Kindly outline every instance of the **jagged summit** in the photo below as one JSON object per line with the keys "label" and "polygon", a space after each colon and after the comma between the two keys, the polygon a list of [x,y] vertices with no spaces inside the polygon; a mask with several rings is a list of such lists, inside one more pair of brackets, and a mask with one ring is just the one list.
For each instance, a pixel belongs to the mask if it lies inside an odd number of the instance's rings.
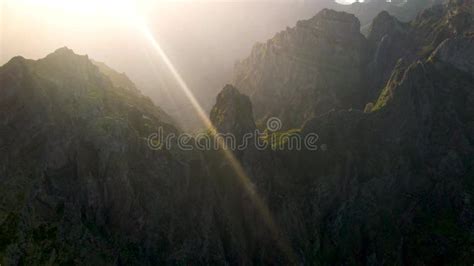
{"label": "jagged summit", "polygon": [[107,76],[115,87],[120,87],[124,89],[131,90],[139,94],[140,92],[132,81],[128,77],[125,73],[120,73],[106,65],[105,63],[94,60],[88,57],[88,55],[81,55],[77,54],[71,49],[67,47],[61,47],[45,57],[45,58],[38,60],[39,64],[43,64],[48,66],[48,69],[53,69],[58,72],[71,72],[74,78],[81,77],[85,77],[90,76],[86,79],[91,79],[95,76],[96,78],[100,74]]}
{"label": "jagged summit", "polygon": [[252,106],[249,97],[239,92],[236,88],[231,85],[227,84],[218,95],[216,99],[216,103],[212,109],[210,115],[211,121],[218,131],[222,133],[232,133],[239,137],[246,133],[251,132],[256,128],[253,117]]}
{"label": "jagged summit", "polygon": [[398,19],[391,15],[387,11],[383,11],[377,15],[374,19],[370,26],[368,36],[368,40],[371,42],[375,42],[379,41],[388,34],[392,34],[395,32],[403,32],[405,27],[403,23],[398,20]]}
{"label": "jagged summit", "polygon": [[27,59],[22,56],[18,55],[19,56],[15,56],[10,59],[5,65],[12,63],[13,63],[26,60]]}
{"label": "jagged summit", "polygon": [[349,34],[358,33],[360,29],[360,23],[358,19],[352,14],[344,12],[340,12],[330,9],[323,9],[316,15],[312,18],[308,20],[302,20],[297,22],[297,27],[315,27],[320,29],[324,31],[336,31],[333,33],[342,34]]}
{"label": "jagged summit", "polygon": [[238,89],[233,86],[229,84],[226,84],[222,90],[217,97],[218,99],[222,97],[226,97],[228,95],[239,95],[241,94]]}
{"label": "jagged summit", "polygon": [[44,59],[48,59],[52,60],[56,59],[61,60],[65,60],[65,59],[69,60],[70,63],[72,61],[70,60],[75,60],[82,61],[82,63],[84,63],[89,60],[89,59],[88,55],[81,55],[77,54],[71,49],[65,46],[55,50],[55,51],[47,55]]}
{"label": "jagged summit", "polygon": [[61,47],[55,50],[52,54],[75,54],[74,51],[66,46],[62,47]]}
{"label": "jagged summit", "polygon": [[253,48],[250,56],[239,63],[235,67],[233,84],[251,98],[257,122],[272,116],[281,118],[284,125],[291,128],[300,126],[310,117],[324,113],[334,108],[351,107],[358,105],[362,78],[361,70],[364,66],[367,45],[365,37],[359,31],[360,24],[357,18],[351,14],[325,9],[309,20],[299,21],[296,26],[279,33],[264,44],[257,45]]}
{"label": "jagged summit", "polygon": [[[166,120],[166,115],[147,98],[135,92],[117,87],[85,57],[77,55],[69,49],[62,48],[40,60],[13,60],[0,68],[0,169],[0,262],[14,265],[23,262],[27,264],[43,264],[51,258],[57,263],[70,263],[75,260],[87,260],[94,264],[111,265],[116,258],[117,246],[109,241],[107,236],[124,231],[132,239],[142,239],[145,224],[160,224],[156,222],[144,221],[144,217],[150,217],[144,210],[155,208],[153,216],[164,209],[156,207],[168,200],[147,198],[144,206],[139,198],[146,194],[149,187],[153,188],[153,193],[161,194],[160,189],[150,184],[156,182],[170,184],[170,179],[183,184],[182,161],[180,167],[174,167],[176,160],[173,155],[154,152],[147,146],[146,138],[160,128],[166,134],[178,130]],[[91,231],[88,223],[101,230],[101,234]],[[50,251],[57,255],[38,256],[35,254],[46,254]],[[173,189],[167,188],[167,194]]]}
{"label": "jagged summit", "polygon": [[[63,46],[43,58],[36,60],[31,60],[20,57],[13,58],[0,69],[4,73],[15,73],[16,77],[24,82],[28,79],[32,82],[26,86],[11,86],[7,89],[14,90],[18,93],[53,93],[48,101],[58,101],[51,109],[65,109],[60,112],[66,112],[73,116],[88,117],[94,117],[99,109],[103,109],[104,101],[111,103],[110,97],[114,95],[130,105],[138,109],[142,112],[151,112],[163,122],[173,123],[172,119],[163,111],[152,103],[150,99],[142,95],[133,83],[125,74],[121,74],[103,64],[96,66],[93,61],[86,55],[77,55],[73,50]],[[86,103],[94,105],[83,110],[81,105]],[[10,80],[1,85],[6,86]]]}

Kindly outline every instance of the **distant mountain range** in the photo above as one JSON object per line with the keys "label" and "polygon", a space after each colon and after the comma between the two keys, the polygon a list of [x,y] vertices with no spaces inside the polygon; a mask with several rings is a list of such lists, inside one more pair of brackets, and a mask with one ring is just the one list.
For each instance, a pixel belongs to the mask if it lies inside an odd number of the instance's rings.
{"label": "distant mountain range", "polygon": [[[237,64],[235,68],[233,83],[238,89],[251,97],[257,122],[264,121],[269,117],[278,116],[288,128],[301,127],[308,119],[325,113],[333,109],[346,109],[351,108],[364,109],[365,104],[376,101],[381,89],[391,76],[392,70],[400,59],[410,62],[425,58],[446,38],[467,30],[469,17],[467,13],[455,14],[427,14],[438,7],[423,12],[411,22],[403,22],[385,11],[380,12],[368,26],[367,39],[360,32],[360,22],[353,14],[341,13],[325,9],[311,19],[298,22],[296,26],[279,33],[265,43],[255,45],[250,56]],[[375,11],[394,6],[387,4],[378,4],[374,3]],[[353,4],[347,10],[374,10],[370,9],[357,9],[357,4]],[[407,2],[410,7],[416,2]]]}
{"label": "distant mountain range", "polygon": [[[316,13],[326,8],[353,14],[359,19],[363,35],[367,33],[372,21],[380,12],[385,10],[403,22],[411,21],[419,11],[433,4],[431,0],[411,0],[406,3],[393,3],[385,1],[378,2],[358,3],[350,5],[340,5],[331,0],[321,1],[238,1],[183,3],[170,4],[157,9],[155,15],[150,18],[150,26],[163,47],[206,111],[211,111],[214,97],[219,91],[223,84],[231,82],[233,78],[234,65],[236,61],[245,59],[256,41],[264,42],[286,27],[293,27],[298,20],[314,17]],[[183,93],[177,86],[173,79],[169,77],[167,68],[158,62],[153,68],[147,65],[125,66],[120,68],[131,72],[138,86],[158,104],[177,120],[184,129],[196,130],[203,126],[198,117],[190,107]],[[144,75],[147,71],[152,73],[148,76]],[[191,38],[192,44],[188,43]]]}

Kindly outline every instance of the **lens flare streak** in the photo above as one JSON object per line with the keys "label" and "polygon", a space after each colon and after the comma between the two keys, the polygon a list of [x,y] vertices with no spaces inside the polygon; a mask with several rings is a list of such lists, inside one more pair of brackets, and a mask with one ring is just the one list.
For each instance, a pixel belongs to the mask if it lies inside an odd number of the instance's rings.
{"label": "lens flare streak", "polygon": [[[259,212],[268,228],[271,232],[279,247],[286,255],[291,262],[296,262],[294,254],[286,240],[284,238],[273,219],[269,209],[256,192],[253,184],[240,163],[229,149],[227,149],[223,140],[218,138],[218,144],[221,148],[219,150],[230,165],[237,175],[240,183]],[[141,20],[138,27],[157,53],[159,57],[164,63],[178,83],[179,87],[183,92],[202,121],[211,132],[213,134],[217,133],[216,129],[186,83],[162,48],[145,23]]]}

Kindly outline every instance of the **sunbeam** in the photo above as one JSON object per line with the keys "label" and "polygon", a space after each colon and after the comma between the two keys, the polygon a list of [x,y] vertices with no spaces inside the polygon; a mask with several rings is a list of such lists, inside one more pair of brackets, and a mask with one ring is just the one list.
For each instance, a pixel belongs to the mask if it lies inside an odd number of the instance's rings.
{"label": "sunbeam", "polygon": [[[289,260],[289,261],[296,262],[295,256],[293,251],[276,224],[268,207],[255,190],[253,184],[240,163],[229,149],[226,148],[226,144],[222,138],[216,138],[220,147],[219,150],[235,172],[238,177],[238,180],[240,184],[244,189],[262,217],[266,225],[271,232],[274,239],[277,243],[280,249],[285,253]],[[146,24],[143,19],[140,18],[136,20],[138,29],[140,30],[169,70],[190,103],[197,113],[199,117],[206,126],[213,134],[217,133],[216,129],[201,106],[185,81],[179,73]]]}

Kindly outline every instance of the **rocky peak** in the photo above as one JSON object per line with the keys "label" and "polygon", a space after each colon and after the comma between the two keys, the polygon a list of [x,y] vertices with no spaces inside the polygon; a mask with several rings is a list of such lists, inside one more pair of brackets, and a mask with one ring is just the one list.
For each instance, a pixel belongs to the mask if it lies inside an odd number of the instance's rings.
{"label": "rocky peak", "polygon": [[361,71],[366,63],[366,51],[367,45],[365,37],[359,32],[360,24],[356,16],[346,13],[325,9],[309,20],[299,21],[296,26],[281,32],[265,43],[254,47],[250,56],[236,65],[233,84],[250,97],[253,105],[256,119],[262,121],[269,117],[279,117],[287,128],[298,128],[310,117],[324,113],[334,108],[359,106],[360,86],[363,79]]}
{"label": "rocky peak", "polygon": [[60,55],[75,55],[74,51],[71,49],[65,46],[60,48],[59,48],[54,51],[54,52],[49,55],[49,56]]}
{"label": "rocky peak", "polygon": [[339,12],[332,10],[328,9],[324,9],[312,18],[308,20],[300,21],[297,23],[297,27],[308,27],[315,28],[328,33],[333,34],[337,34],[343,36],[345,35],[358,34],[360,30],[360,23],[358,19],[352,14],[344,12]]}
{"label": "rocky peak", "polygon": [[71,65],[79,65],[77,66],[88,64],[90,65],[91,63],[88,56],[86,55],[80,55],[76,54],[73,50],[68,48],[69,47],[63,47],[56,50],[52,53],[48,55],[44,58],[45,59],[40,60],[48,63],[53,63],[64,65],[66,64]]}
{"label": "rocky peak", "polygon": [[218,98],[225,98],[230,96],[232,97],[242,95],[236,88],[229,84],[226,84],[222,90],[220,94],[219,92]]}
{"label": "rocky peak", "polygon": [[231,85],[226,85],[216,98],[216,105],[212,108],[210,116],[211,121],[216,128],[218,132],[225,133],[231,133],[240,136],[248,132],[252,132],[256,127],[253,118],[252,106],[249,97],[239,92],[236,88]]}
{"label": "rocky peak", "polygon": [[387,11],[383,11],[375,17],[371,25],[368,37],[368,40],[372,42],[377,42],[381,40],[385,35],[392,34],[397,31],[402,31],[401,23],[394,17],[390,15]]}
{"label": "rocky peak", "polygon": [[409,29],[408,25],[401,22],[396,18],[385,11],[382,11],[373,21],[370,27],[368,36],[371,58],[367,71],[371,77],[369,87],[368,102],[376,98],[380,92],[380,88],[386,83],[390,76],[392,71],[398,60],[410,51],[412,44],[412,38],[409,37]]}
{"label": "rocky peak", "polygon": [[23,75],[27,70],[27,62],[28,60],[21,56],[16,56],[11,59],[3,66],[2,67],[2,71],[8,72],[12,74],[9,75],[19,76]]}
{"label": "rocky peak", "polygon": [[[104,79],[101,76],[96,66],[92,63],[87,55],[78,55],[72,50],[66,47],[63,47],[58,49],[54,52],[39,60],[34,63],[34,71],[39,75],[58,81],[67,79],[76,87],[81,87],[80,83],[88,82],[92,81],[100,83],[104,83]],[[58,85],[62,86],[65,84],[60,84]]]}

